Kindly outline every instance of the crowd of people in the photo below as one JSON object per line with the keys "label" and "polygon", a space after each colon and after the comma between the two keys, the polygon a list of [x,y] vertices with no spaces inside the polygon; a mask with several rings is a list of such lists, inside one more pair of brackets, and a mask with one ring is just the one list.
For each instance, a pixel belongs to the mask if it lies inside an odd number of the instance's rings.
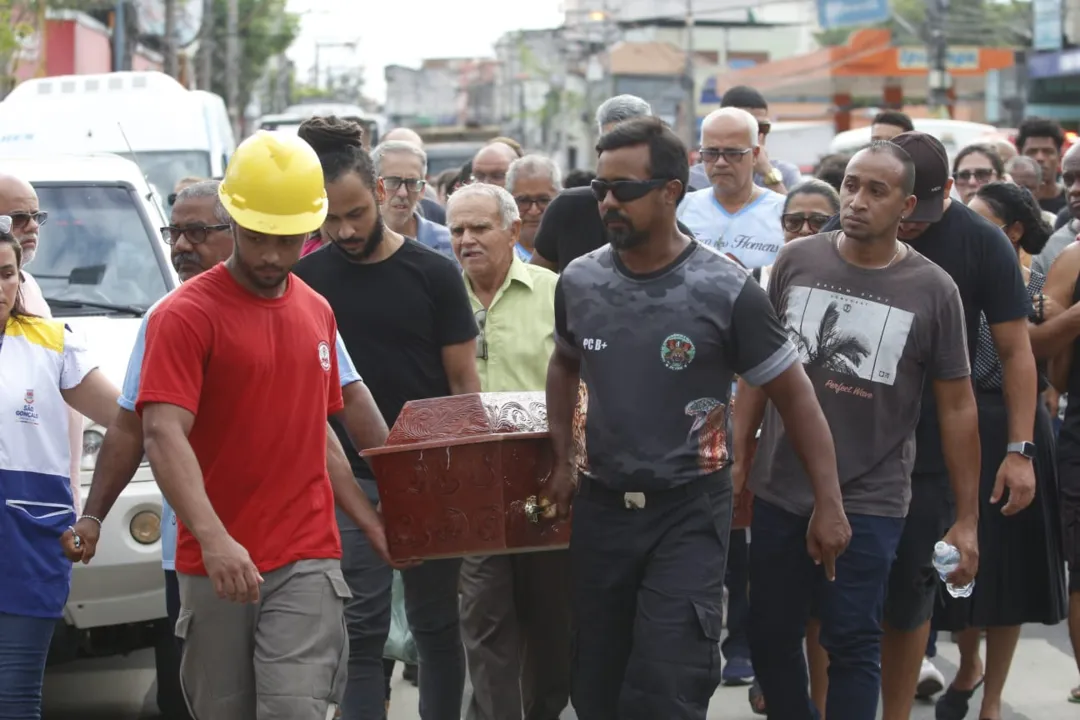
{"label": "crowd of people", "polygon": [[[1070,484],[1080,464],[1080,365],[1072,357],[1080,332],[1080,149],[1063,154],[1064,132],[1051,120],[1027,119],[1015,142],[967,146],[954,157],[898,111],[875,117],[872,143],[851,156],[823,158],[812,180],[768,153],[769,105],[757,90],[740,86],[706,117],[694,153],[638,97],[617,95],[598,107],[597,171],[562,174],[556,161],[498,137],[466,164],[429,182],[422,138],[405,128],[392,131],[368,153],[359,124],[313,117],[294,136],[260,132],[240,144],[222,180],[192,178],[178,187],[163,234],[182,285],[146,311],[122,388],[112,387],[93,363],[93,343],[50,318],[28,268],[46,217],[29,183],[0,176],[0,429],[0,532],[11,544],[0,569],[0,718],[38,718],[48,642],[66,601],[72,562],[93,562],[102,522],[146,453],[164,497],[162,544],[169,622],[175,629],[175,687],[158,688],[172,718],[322,720],[333,705],[345,720],[381,720],[389,710],[391,662],[384,661],[394,571],[401,572],[408,622],[419,653],[420,718],[477,720],[555,720],[570,702],[581,720],[704,718],[717,685],[746,685],[754,712],[781,718],[870,718],[907,719],[916,696],[935,697],[938,720],[964,719],[976,689],[985,686],[978,718],[996,720],[1022,625],[1068,620],[1080,647],[1080,583],[1064,573],[1079,558],[1080,492]],[[380,445],[410,400],[498,391],[545,391],[555,466],[540,499],[548,521],[574,515],[568,550],[404,562],[391,560],[379,508],[379,484],[359,452]],[[71,484],[71,406],[108,428],[87,499]],[[931,557],[942,539],[961,553],[948,583],[975,586],[968,598],[945,592]],[[938,631],[954,633],[962,663],[949,683],[933,665]],[[733,527],[732,507],[752,495],[750,527]]]}

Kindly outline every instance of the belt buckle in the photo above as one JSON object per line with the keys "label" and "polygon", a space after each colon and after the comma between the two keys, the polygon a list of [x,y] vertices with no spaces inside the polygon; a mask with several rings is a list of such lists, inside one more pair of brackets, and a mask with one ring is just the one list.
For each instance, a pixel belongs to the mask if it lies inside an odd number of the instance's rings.
{"label": "belt buckle", "polygon": [[645,508],[646,504],[646,494],[639,492],[628,492],[623,495],[625,507],[630,510],[640,510]]}

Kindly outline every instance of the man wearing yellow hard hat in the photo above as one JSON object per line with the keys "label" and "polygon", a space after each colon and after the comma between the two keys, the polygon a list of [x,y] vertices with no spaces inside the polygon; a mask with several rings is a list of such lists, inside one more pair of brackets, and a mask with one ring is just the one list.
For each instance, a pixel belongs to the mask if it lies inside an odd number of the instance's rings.
{"label": "man wearing yellow hard hat", "polygon": [[328,210],[322,172],[313,149],[295,136],[260,132],[237,147],[218,194],[232,221],[234,252],[229,259],[193,278],[161,302],[148,321],[141,384],[135,408],[142,418],[146,452],[158,483],[179,518],[176,562],[182,606],[175,634],[185,642],[180,673],[188,705],[199,720],[323,720],[345,691],[348,647],[342,604],[350,594],[340,569],[341,550],[334,514],[335,501],[359,523],[374,512],[355,482],[336,438],[327,432],[327,419],[344,411],[334,346],[337,329],[328,303],[290,272],[308,235],[320,226]]}

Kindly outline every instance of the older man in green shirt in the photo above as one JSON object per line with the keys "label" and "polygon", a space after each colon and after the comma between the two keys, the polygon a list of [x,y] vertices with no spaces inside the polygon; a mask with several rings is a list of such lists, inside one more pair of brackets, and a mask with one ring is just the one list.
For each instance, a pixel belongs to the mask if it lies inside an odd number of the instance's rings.
{"label": "older man in green shirt", "polygon": [[[570,643],[569,558],[566,550],[466,558],[462,567],[461,627],[473,688],[467,720],[500,720],[523,717],[527,720],[556,720],[569,701],[570,684]],[[464,279],[480,333],[477,342],[477,368],[483,392],[545,390],[548,361],[554,348],[554,294],[557,276],[549,270],[524,263],[515,252],[522,224],[516,201],[504,188],[486,184],[472,184],[451,195],[447,211],[453,249],[462,266]]]}

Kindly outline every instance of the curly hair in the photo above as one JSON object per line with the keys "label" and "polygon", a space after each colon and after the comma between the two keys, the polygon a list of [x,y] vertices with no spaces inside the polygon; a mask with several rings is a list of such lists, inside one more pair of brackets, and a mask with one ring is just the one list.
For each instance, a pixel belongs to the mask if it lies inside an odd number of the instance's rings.
{"label": "curly hair", "polygon": [[1019,241],[1020,248],[1031,255],[1036,255],[1042,251],[1053,231],[1049,224],[1043,219],[1042,211],[1037,201],[1029,190],[1013,183],[993,182],[981,187],[976,193],[976,197],[986,204],[1007,228],[1015,223],[1020,223],[1024,231]]}
{"label": "curly hair", "polygon": [[323,169],[324,181],[329,184],[352,172],[358,174],[365,185],[373,192],[376,186],[376,175],[373,162],[368,152],[363,149],[364,129],[359,123],[332,116],[310,118],[302,123],[298,130],[299,137],[307,142],[316,151]]}
{"label": "curly hair", "polygon": [[1064,131],[1056,121],[1039,117],[1028,117],[1020,123],[1015,142],[1017,149],[1023,154],[1025,142],[1030,138],[1051,138],[1060,153],[1065,141]]}

